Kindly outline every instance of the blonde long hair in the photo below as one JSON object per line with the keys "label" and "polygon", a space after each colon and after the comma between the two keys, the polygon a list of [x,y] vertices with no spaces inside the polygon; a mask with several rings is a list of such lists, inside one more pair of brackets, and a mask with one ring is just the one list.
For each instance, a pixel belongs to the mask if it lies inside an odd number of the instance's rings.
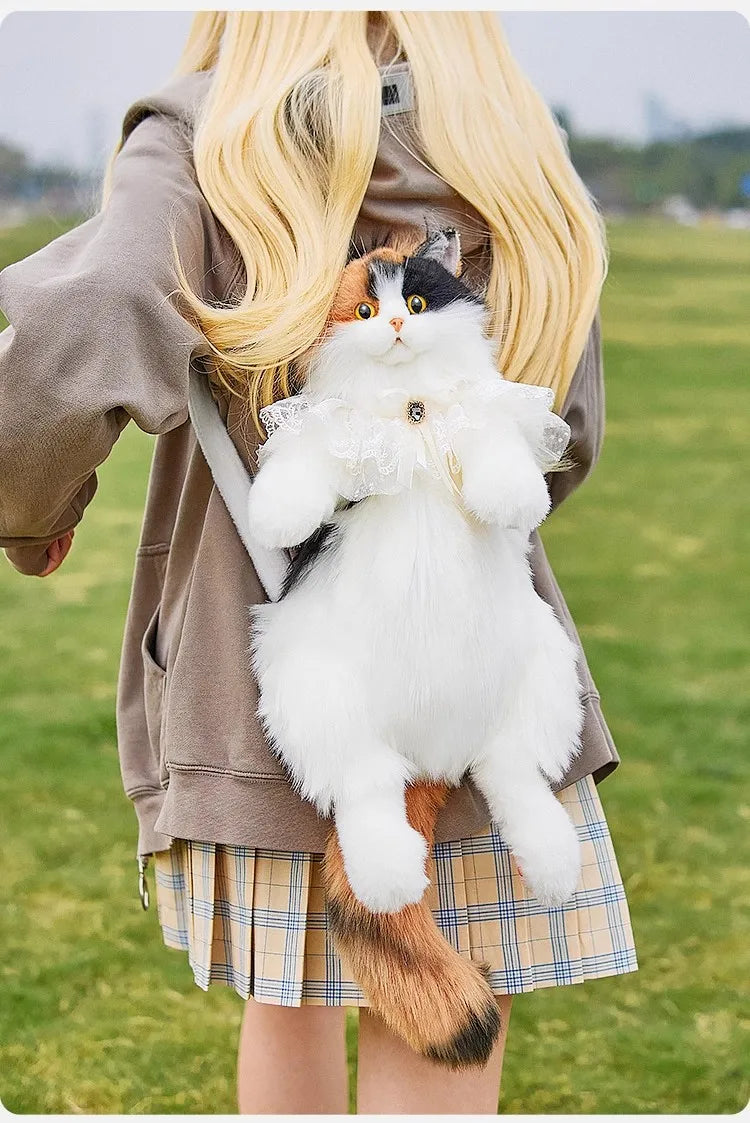
{"label": "blonde long hair", "polygon": [[[324,327],[376,157],[381,125],[381,80],[367,37],[367,11],[234,11],[197,14],[178,69],[183,73],[214,69],[209,93],[195,128],[194,156],[198,182],[209,204],[241,254],[247,279],[243,296],[232,306],[216,307],[201,301],[180,269],[182,292],[212,351],[219,380],[247,402],[256,422],[259,407],[290,393],[292,364],[315,342]],[[491,262],[486,298],[492,310],[491,333],[498,346],[498,368],[510,379],[552,387],[561,406],[590,330],[607,268],[602,218],[572,166],[555,119],[511,56],[494,12],[383,11],[384,29],[411,63],[422,155],[429,165],[485,219],[490,234]]]}

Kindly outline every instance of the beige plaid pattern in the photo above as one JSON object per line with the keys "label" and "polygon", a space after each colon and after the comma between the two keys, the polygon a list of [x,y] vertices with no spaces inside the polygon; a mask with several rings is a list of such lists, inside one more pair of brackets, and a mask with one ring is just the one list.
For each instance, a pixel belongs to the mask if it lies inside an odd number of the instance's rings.
{"label": "beige plaid pattern", "polygon": [[[165,944],[187,951],[196,983],[205,990],[211,981],[231,986],[243,997],[284,1005],[366,1005],[366,1000],[337,955],[327,926],[321,855],[176,840],[170,850],[155,854],[157,907]],[[627,902],[604,813],[592,777],[584,778],[557,795],[573,818],[582,845],[583,869],[574,899],[560,908],[545,909],[526,892],[516,864],[494,826],[466,840],[435,844],[430,857],[428,903],[445,938],[465,957],[488,964],[494,993],[516,993],[637,970],[637,964]]]}

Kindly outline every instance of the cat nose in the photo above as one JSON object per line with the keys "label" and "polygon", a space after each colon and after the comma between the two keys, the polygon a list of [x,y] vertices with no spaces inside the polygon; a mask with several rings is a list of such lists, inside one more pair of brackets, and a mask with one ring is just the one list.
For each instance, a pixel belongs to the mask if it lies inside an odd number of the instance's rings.
{"label": "cat nose", "polygon": [[404,318],[394,317],[389,322],[394,329],[398,333],[401,329],[404,322]]}

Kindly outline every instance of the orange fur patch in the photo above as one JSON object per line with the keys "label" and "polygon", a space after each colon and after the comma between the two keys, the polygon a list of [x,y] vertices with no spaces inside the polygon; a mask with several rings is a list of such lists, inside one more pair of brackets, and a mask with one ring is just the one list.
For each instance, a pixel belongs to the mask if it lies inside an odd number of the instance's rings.
{"label": "orange fur patch", "polygon": [[373,303],[377,313],[377,301],[373,301],[367,291],[368,266],[371,262],[378,259],[398,264],[413,252],[423,240],[422,233],[403,230],[392,235],[389,244],[376,248],[345,266],[332,305],[328,320],[328,324],[335,323],[349,322],[354,319],[357,306],[364,301]]}
{"label": "orange fur patch", "polygon": [[329,323],[349,322],[355,318],[355,310],[362,301],[370,301],[367,291],[367,259],[362,258],[349,263],[343,271],[339,285],[334,298],[329,316]]}

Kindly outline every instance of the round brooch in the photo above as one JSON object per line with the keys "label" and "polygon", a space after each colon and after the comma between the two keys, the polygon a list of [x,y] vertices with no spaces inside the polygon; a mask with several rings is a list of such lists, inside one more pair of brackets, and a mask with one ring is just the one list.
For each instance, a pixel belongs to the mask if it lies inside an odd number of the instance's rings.
{"label": "round brooch", "polygon": [[410,424],[420,424],[426,415],[426,408],[424,402],[417,400],[410,400],[407,405],[407,419]]}

